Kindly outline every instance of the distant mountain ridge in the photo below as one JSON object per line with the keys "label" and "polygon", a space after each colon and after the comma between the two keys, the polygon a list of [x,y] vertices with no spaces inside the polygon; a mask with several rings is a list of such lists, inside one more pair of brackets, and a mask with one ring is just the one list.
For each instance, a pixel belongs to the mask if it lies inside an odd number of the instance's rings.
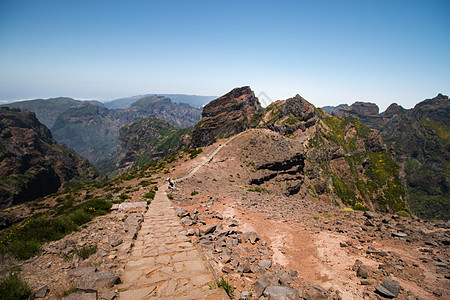
{"label": "distant mountain ridge", "polygon": [[41,123],[42,123],[48,128],[52,128],[58,116],[59,115],[71,107],[84,103],[89,103],[96,106],[103,106],[102,102],[91,100],[93,101],[81,101],[66,97],[60,97],[56,98],[44,99],[39,99],[20,101],[0,105],[0,107],[17,108],[23,110],[28,110],[34,112]]}
{"label": "distant mountain ridge", "polygon": [[214,96],[201,96],[197,95],[177,94],[146,94],[144,95],[140,95],[122,98],[117,99],[109,101],[103,103],[107,108],[112,109],[124,109],[128,108],[135,102],[147,97],[157,96],[161,96],[166,98],[170,98],[173,102],[178,103],[183,103],[191,105],[191,106],[200,108],[208,103],[212,100],[218,97]]}

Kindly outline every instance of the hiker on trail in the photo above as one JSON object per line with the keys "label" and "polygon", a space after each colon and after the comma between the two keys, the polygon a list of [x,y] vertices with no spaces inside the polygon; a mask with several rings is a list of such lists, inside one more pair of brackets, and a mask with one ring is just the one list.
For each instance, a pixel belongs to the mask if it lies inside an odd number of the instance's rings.
{"label": "hiker on trail", "polygon": [[169,187],[170,189],[174,189],[175,187],[175,182],[169,177],[170,178],[167,178],[168,183],[169,181]]}

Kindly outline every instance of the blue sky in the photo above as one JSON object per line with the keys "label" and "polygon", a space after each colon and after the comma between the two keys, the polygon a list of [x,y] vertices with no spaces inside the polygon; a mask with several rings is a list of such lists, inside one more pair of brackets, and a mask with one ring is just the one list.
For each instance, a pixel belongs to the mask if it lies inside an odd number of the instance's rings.
{"label": "blue sky", "polygon": [[0,0],[0,99],[23,99],[67,96],[79,99],[95,99],[104,100],[148,93],[181,93],[219,96],[238,86],[250,85],[257,95],[263,92],[273,100],[284,99],[299,94],[317,106],[368,101],[377,103],[383,111],[392,101],[409,108],[423,99],[434,97],[439,93],[449,94],[450,82],[450,27],[448,20],[450,1],[196,1],[70,1]]}

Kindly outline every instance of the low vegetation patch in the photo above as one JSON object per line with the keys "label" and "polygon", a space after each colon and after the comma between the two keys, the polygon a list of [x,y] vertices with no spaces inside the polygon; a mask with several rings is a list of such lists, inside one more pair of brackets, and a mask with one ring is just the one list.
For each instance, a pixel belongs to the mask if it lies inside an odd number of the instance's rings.
{"label": "low vegetation patch", "polygon": [[49,241],[57,240],[76,230],[82,225],[90,221],[96,216],[107,214],[112,205],[111,202],[101,199],[93,199],[72,207],[67,207],[63,210],[59,209],[52,215],[49,213],[35,215],[18,226],[11,227],[4,231],[0,235],[0,254],[9,254],[21,260],[24,260],[36,255],[40,252],[42,244]]}
{"label": "low vegetation patch", "polygon": [[153,189],[151,190],[143,196],[144,198],[151,199],[153,200],[156,194],[156,191]]}
{"label": "low vegetation patch", "polygon": [[229,283],[228,280],[227,280],[222,277],[221,278],[217,283],[217,287],[220,288],[224,289],[226,293],[227,293],[230,298],[233,298],[234,289],[233,288]]}
{"label": "low vegetation patch", "polygon": [[89,257],[91,255],[97,252],[97,245],[95,244],[89,244],[84,246],[80,248],[75,248],[75,252],[80,258],[85,259]]}
{"label": "low vegetation patch", "polygon": [[0,282],[0,300],[12,300],[10,299],[21,300],[32,299],[32,292],[30,288],[25,281],[22,280],[17,272],[10,272],[9,276],[4,279],[4,280]]}
{"label": "low vegetation patch", "polygon": [[410,218],[411,217],[410,213],[409,213],[406,211],[399,211],[395,213],[397,215],[402,217],[406,217]]}
{"label": "low vegetation patch", "polygon": [[199,194],[199,192],[195,190],[194,189],[191,193],[191,197],[192,196]]}

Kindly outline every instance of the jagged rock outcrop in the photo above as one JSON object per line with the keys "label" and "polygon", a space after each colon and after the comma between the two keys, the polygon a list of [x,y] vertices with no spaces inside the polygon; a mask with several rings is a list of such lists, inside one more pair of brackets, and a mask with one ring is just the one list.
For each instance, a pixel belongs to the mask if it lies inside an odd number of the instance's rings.
{"label": "jagged rock outcrop", "polygon": [[297,95],[293,98],[274,102],[265,109],[263,117],[260,123],[260,127],[265,127],[283,134],[290,134],[298,130],[304,131],[315,124],[317,120],[317,114],[314,106],[299,95]]}
{"label": "jagged rock outcrop", "polygon": [[11,205],[35,199],[68,187],[89,183],[97,179],[105,179],[102,175],[86,161],[65,146],[61,146],[53,139],[49,129],[39,122],[34,113],[17,109],[0,108],[0,208],[5,208]]}
{"label": "jagged rock outcrop", "polygon": [[213,143],[220,138],[225,138],[246,130],[248,128],[255,127],[258,123],[263,110],[259,102],[250,87],[246,87],[236,88],[225,95],[212,101],[203,108],[202,116],[202,120],[194,127],[192,139],[192,145],[195,147],[205,146]]}
{"label": "jagged rock outcrop", "polygon": [[136,165],[150,162],[161,158],[168,154],[179,150],[188,146],[190,142],[190,136],[193,131],[189,128],[183,129],[175,127],[166,122],[153,117],[149,117],[139,121],[125,125],[120,129],[119,140],[115,155],[117,158],[116,166],[120,172],[127,170]]}

